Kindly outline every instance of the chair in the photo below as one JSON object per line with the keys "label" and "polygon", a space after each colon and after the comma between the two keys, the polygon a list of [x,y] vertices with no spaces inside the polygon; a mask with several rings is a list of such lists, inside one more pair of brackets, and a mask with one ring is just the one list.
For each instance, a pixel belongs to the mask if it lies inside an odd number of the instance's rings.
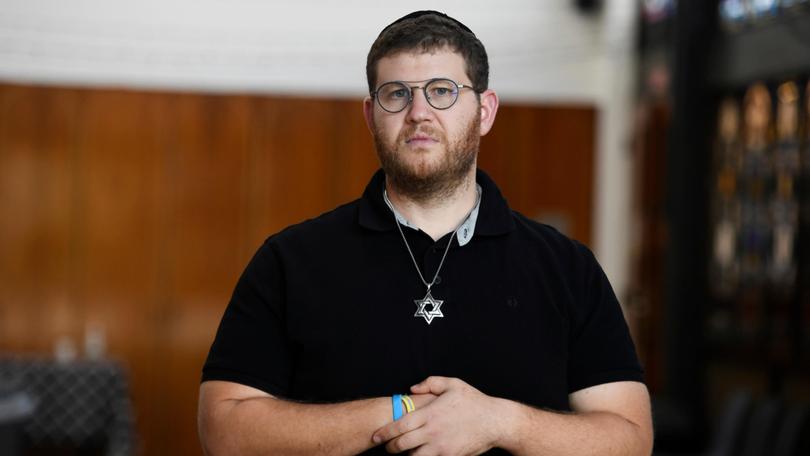
{"label": "chair", "polygon": [[25,393],[19,391],[11,392],[7,384],[0,387],[0,448],[6,456],[17,456],[22,454],[22,431],[23,427],[28,421],[34,412],[36,406],[33,400]]}
{"label": "chair", "polygon": [[109,360],[97,361],[84,360],[69,362],[57,362],[50,359],[30,359],[14,357],[0,357],[0,383],[21,385],[22,391],[39,404],[28,421],[22,426],[23,448],[35,451],[77,451],[81,454],[97,454],[109,456],[126,456],[134,453],[135,440],[132,413],[125,373],[121,366]]}

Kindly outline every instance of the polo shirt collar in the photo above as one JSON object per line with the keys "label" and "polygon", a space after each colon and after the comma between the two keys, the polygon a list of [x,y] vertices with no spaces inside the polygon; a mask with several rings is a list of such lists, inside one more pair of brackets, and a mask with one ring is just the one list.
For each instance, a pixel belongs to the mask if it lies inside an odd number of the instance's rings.
{"label": "polo shirt collar", "polygon": [[[475,234],[482,235],[497,235],[507,233],[515,228],[511,212],[506,201],[496,185],[488,175],[479,169],[476,173],[476,180],[482,191],[479,211],[475,226]],[[358,221],[361,226],[378,231],[386,231],[394,229],[394,217],[391,211],[383,199],[383,192],[385,185],[385,173],[380,169],[373,175],[362,196],[359,203],[359,216]]]}
{"label": "polo shirt collar", "polygon": [[[464,246],[472,239],[480,207],[482,189],[480,185],[476,184],[476,191],[477,193],[475,205],[461,225],[456,230],[457,239],[459,246]],[[386,190],[383,189],[383,200],[395,216],[398,222],[402,225],[414,230],[420,230],[417,226],[408,221],[394,206],[389,199]]]}

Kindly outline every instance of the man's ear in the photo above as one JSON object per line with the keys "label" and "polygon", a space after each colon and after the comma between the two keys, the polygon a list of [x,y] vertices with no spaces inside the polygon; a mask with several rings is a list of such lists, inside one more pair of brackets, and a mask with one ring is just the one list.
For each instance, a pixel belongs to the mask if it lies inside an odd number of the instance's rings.
{"label": "man's ear", "polygon": [[499,104],[499,100],[495,91],[489,89],[480,94],[481,123],[480,121],[480,135],[483,136],[487,134],[493,126]]}
{"label": "man's ear", "polygon": [[363,101],[363,111],[366,124],[369,131],[373,133],[374,129],[373,128],[373,119],[374,101],[370,96],[366,96]]}

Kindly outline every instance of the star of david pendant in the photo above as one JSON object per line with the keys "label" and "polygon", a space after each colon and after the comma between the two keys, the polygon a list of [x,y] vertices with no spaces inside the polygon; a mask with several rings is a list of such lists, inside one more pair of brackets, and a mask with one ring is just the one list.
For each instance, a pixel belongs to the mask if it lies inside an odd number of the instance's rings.
{"label": "star of david pendant", "polygon": [[[444,317],[444,316],[440,309],[440,308],[444,300],[437,300],[432,297],[430,290],[428,290],[426,296],[420,300],[414,300],[417,307],[417,310],[413,317],[423,317],[428,324],[430,324],[434,318],[440,317]],[[431,310],[425,308],[429,305]]]}

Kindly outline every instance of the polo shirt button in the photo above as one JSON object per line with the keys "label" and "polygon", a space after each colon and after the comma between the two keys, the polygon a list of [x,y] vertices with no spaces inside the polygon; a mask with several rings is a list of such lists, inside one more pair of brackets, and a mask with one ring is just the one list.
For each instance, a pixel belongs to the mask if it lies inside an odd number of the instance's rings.
{"label": "polo shirt button", "polygon": [[443,281],[442,280],[441,276],[437,276],[435,280],[435,284],[439,284]]}

